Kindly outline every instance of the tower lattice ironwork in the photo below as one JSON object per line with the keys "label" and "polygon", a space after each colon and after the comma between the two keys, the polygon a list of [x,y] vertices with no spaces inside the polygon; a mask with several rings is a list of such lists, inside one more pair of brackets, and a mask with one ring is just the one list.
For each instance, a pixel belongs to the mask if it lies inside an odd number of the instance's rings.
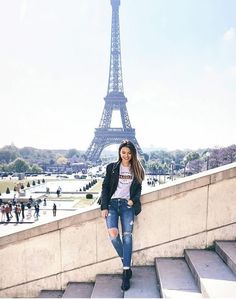
{"label": "tower lattice ironwork", "polygon": [[[120,35],[119,12],[120,0],[110,0],[112,8],[111,44],[109,76],[107,94],[105,98],[105,104],[99,126],[100,127],[95,129],[95,135],[89,147],[86,152],[87,159],[93,162],[97,162],[104,148],[113,144],[119,144],[122,140],[127,139],[133,142],[135,145],[139,154],[142,155],[143,153],[135,137],[135,129],[131,127],[131,126],[126,105],[127,99],[124,95],[122,72],[121,57]],[[111,127],[112,113],[116,110],[120,111],[122,127],[121,128]]]}

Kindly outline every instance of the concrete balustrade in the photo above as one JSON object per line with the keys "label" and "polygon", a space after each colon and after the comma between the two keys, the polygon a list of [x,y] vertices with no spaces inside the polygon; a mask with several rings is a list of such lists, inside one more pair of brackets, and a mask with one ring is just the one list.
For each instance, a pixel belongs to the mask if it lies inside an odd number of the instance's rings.
{"label": "concrete balustrade", "polygon": [[[92,210],[45,224],[42,224],[20,232],[0,237],[0,297],[34,297],[43,289],[64,289],[69,281],[95,281],[96,274],[115,273],[121,273],[121,264],[111,245],[104,222],[100,215],[99,207],[95,207]],[[228,165],[169,183],[155,188],[152,192],[142,195],[142,202],[143,212],[135,219],[134,240],[134,250],[133,261],[134,265],[154,265],[154,257],[176,257],[183,256],[184,249],[191,248],[205,248],[213,244],[213,240],[235,240],[236,234],[236,162]]]}

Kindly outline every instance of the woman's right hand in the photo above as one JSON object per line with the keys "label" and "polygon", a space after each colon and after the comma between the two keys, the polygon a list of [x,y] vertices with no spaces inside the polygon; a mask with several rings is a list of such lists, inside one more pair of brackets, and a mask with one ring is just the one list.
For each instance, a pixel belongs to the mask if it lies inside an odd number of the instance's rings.
{"label": "woman's right hand", "polygon": [[101,211],[101,214],[104,219],[108,216],[108,211],[109,210],[105,209]]}

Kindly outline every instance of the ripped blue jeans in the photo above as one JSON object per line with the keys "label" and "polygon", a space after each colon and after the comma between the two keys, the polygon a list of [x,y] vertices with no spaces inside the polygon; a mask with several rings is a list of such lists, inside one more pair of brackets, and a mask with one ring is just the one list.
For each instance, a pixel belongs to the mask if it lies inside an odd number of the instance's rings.
{"label": "ripped blue jeans", "polygon": [[[134,208],[128,205],[127,199],[121,199],[111,199],[108,209],[108,215],[106,219],[107,229],[117,229],[118,233],[116,237],[110,237],[112,243],[115,249],[120,257],[123,261],[123,267],[130,267],[132,254],[132,237],[134,218]],[[118,225],[119,216],[121,221],[122,235],[122,242],[120,237]]]}

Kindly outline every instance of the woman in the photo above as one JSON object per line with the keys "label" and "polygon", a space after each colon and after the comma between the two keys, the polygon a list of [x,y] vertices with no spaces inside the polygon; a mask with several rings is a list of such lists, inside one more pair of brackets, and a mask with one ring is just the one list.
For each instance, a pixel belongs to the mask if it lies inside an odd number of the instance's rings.
{"label": "woman", "polygon": [[[140,162],[137,157],[137,152],[133,143],[127,140],[125,140],[120,144],[118,153],[119,157],[118,162],[109,164],[106,170],[106,175],[103,182],[101,197],[101,204],[102,216],[106,221],[108,232],[112,243],[114,247],[121,259],[123,264],[123,273],[121,289],[125,291],[130,288],[130,279],[132,275],[132,271],[130,268],[132,253],[132,235],[134,219],[134,215],[138,215],[141,211],[140,194],[141,196],[141,185],[144,178],[144,170]],[[122,242],[121,240],[118,227],[118,222],[120,216],[122,231]]]}

